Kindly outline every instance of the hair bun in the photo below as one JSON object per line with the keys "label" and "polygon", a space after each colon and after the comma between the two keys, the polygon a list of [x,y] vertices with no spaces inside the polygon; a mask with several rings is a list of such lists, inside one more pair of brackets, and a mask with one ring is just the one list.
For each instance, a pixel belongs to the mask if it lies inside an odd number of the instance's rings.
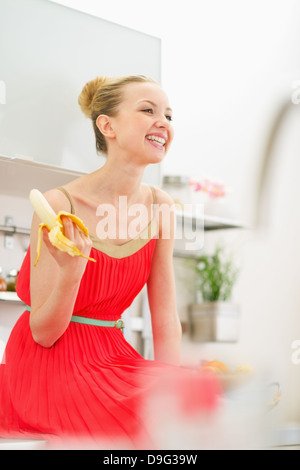
{"label": "hair bun", "polygon": [[109,78],[104,76],[100,76],[86,83],[81,92],[79,96],[78,101],[82,111],[87,117],[92,118],[92,107],[95,96],[98,90],[106,84],[109,80]]}

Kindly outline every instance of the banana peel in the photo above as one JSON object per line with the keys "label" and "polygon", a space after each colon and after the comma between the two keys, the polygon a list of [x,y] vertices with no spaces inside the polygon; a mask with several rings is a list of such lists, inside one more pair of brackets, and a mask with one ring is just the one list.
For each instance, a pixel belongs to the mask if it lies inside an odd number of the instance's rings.
{"label": "banana peel", "polygon": [[49,232],[49,239],[53,246],[54,246],[61,251],[67,253],[71,256],[79,256],[94,262],[97,260],[82,254],[75,244],[64,235],[62,217],[65,216],[72,220],[72,221],[87,238],[89,236],[88,229],[80,218],[68,212],[62,211],[56,214],[41,192],[34,188],[30,193],[29,198],[34,210],[42,221],[39,225],[38,241],[37,248],[37,255],[34,266],[36,266],[40,257],[41,247],[42,231],[45,226]]}

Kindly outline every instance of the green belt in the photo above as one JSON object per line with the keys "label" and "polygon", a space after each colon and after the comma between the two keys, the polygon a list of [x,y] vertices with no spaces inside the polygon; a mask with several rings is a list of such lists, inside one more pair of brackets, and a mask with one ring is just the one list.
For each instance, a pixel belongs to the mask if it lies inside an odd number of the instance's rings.
{"label": "green belt", "polygon": [[71,322],[80,323],[90,325],[106,327],[113,327],[119,329],[123,329],[124,327],[124,320],[120,319],[116,321],[107,321],[103,320],[95,319],[73,315],[72,314],[71,321]]}
{"label": "green belt", "polygon": [[[124,321],[123,319],[119,319],[116,321],[109,321],[96,319],[85,317],[80,316],[72,315],[70,322],[78,323],[95,326],[109,327],[113,327],[117,329],[124,329]],[[31,307],[27,305],[26,304],[26,309],[27,311],[31,311]]]}

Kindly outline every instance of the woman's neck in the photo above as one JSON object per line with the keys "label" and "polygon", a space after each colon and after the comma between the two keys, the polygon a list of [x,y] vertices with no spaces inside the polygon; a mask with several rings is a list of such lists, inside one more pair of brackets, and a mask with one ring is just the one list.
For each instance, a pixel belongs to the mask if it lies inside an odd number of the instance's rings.
{"label": "woman's neck", "polygon": [[144,167],[135,165],[130,162],[123,163],[113,161],[108,158],[104,166],[87,176],[89,179],[89,191],[95,195],[98,193],[102,198],[105,193],[105,199],[113,204],[121,196],[127,196],[128,202],[132,201],[133,203],[139,197],[144,171]]}

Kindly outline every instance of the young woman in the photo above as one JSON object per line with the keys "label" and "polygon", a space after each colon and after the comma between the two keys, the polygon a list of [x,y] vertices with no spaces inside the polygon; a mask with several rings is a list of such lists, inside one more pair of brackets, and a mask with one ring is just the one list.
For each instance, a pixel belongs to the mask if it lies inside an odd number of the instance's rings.
{"label": "young woman", "polygon": [[[43,437],[49,441],[57,439],[70,442],[77,438],[91,440],[99,445],[118,445],[133,447],[151,445],[144,410],[149,394],[159,379],[169,371],[179,370],[181,329],[177,314],[172,260],[174,223],[171,198],[160,189],[149,187],[141,182],[146,165],[160,163],[170,147],[173,138],[172,113],[167,96],[155,81],[141,76],[131,76],[118,79],[98,78],[86,84],[79,98],[79,103],[83,111],[92,121],[95,133],[97,150],[106,154],[106,163],[99,170],[75,180],[61,188],[52,189],[44,195],[56,212],[62,210],[74,213],[83,220],[91,235],[88,239],[68,217],[63,217],[64,234],[76,244],[82,253],[95,259],[95,262],[79,257],[73,257],[53,247],[49,241],[47,228],[43,229],[43,241],[39,263],[34,267],[39,223],[37,216],[33,217],[30,248],[19,275],[17,292],[28,307],[15,326],[8,342],[3,363],[0,368],[0,436]],[[121,330],[121,315],[147,282],[152,324],[155,361],[146,361],[126,341]],[[219,391],[212,381],[200,382],[206,391],[204,403],[213,403]],[[159,208],[163,206],[171,209],[159,217]],[[137,224],[136,207],[142,208]],[[133,237],[133,226],[138,233]]]}

